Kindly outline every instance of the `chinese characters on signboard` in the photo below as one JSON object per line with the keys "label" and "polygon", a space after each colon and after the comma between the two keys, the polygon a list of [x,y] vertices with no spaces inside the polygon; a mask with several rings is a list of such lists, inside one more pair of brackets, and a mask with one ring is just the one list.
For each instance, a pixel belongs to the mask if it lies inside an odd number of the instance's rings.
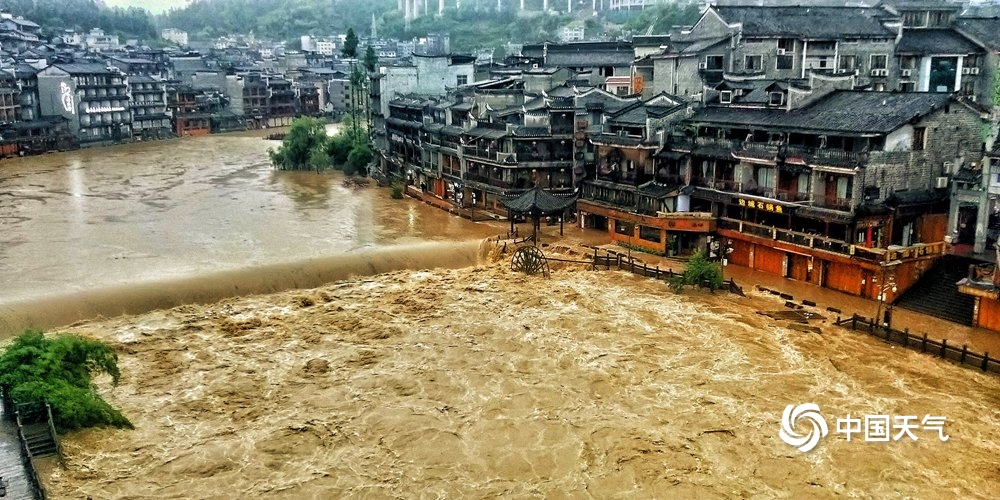
{"label": "chinese characters on signboard", "polygon": [[752,208],[760,210],[763,210],[775,213],[783,213],[784,209],[780,204],[768,203],[761,201],[739,198],[738,201],[738,205],[742,207]]}

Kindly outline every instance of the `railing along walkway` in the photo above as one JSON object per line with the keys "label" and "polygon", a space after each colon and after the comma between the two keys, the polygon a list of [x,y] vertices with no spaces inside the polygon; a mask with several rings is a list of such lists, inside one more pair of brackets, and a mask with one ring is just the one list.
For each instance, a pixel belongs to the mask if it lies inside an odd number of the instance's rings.
{"label": "railing along walkway", "polygon": [[12,416],[5,413],[4,409],[0,409],[0,491],[6,490],[6,496],[0,495],[4,500],[33,500],[38,499],[24,464],[22,453],[22,446],[18,436],[17,426]]}

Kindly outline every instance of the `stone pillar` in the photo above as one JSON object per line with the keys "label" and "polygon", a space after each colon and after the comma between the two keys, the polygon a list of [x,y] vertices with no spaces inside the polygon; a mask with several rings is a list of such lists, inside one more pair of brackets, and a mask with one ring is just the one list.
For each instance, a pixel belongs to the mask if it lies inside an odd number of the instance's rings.
{"label": "stone pillar", "polygon": [[549,8],[548,0],[543,0],[543,11],[547,11],[546,12],[550,9]]}
{"label": "stone pillar", "polygon": [[520,10],[523,11],[525,10],[525,0],[520,0]]}
{"label": "stone pillar", "polygon": [[404,20],[409,21],[411,18],[411,0],[403,0],[405,4],[404,16]]}
{"label": "stone pillar", "polygon": [[572,0],[567,0],[567,11],[568,13],[572,13]]}
{"label": "stone pillar", "polygon": [[438,3],[438,15],[443,15],[444,7],[444,0],[439,0]]}

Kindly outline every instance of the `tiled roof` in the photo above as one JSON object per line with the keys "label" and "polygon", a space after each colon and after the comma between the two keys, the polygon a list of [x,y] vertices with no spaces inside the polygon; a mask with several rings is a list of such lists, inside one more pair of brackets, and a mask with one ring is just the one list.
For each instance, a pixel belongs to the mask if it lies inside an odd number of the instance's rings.
{"label": "tiled roof", "polygon": [[779,129],[793,129],[847,133],[851,134],[891,132],[913,119],[945,105],[952,99],[949,93],[902,93],[863,91],[837,91],[809,106],[789,111],[758,109],[746,109],[723,107],[705,107],[696,112],[691,121],[736,124]]}
{"label": "tiled roof", "polygon": [[980,47],[953,29],[921,29],[905,30],[896,48],[896,54],[914,54],[918,55],[941,54],[964,54],[982,52]]}
{"label": "tiled roof", "polygon": [[994,51],[1000,51],[1000,21],[1000,17],[992,18],[960,18],[956,24],[958,30]]}
{"label": "tiled roof", "polygon": [[84,63],[62,64],[63,63],[52,65],[70,74],[110,74],[114,72],[104,65],[96,63]]}
{"label": "tiled roof", "polygon": [[674,185],[670,185],[658,183],[654,181],[650,181],[637,187],[639,194],[659,199],[675,194],[680,186]]}
{"label": "tiled roof", "polygon": [[882,25],[879,18],[887,13],[883,10],[874,8],[841,7],[793,6],[771,7],[739,6],[721,6],[714,8],[720,17],[728,23],[742,23],[742,33],[744,37],[788,37],[818,39],[833,39],[850,37],[863,38],[894,38],[894,34]]}
{"label": "tiled roof", "polygon": [[544,62],[546,66],[577,67],[592,67],[614,65],[630,65],[634,56],[634,50],[629,42],[583,42],[581,43],[555,44],[548,44]]}
{"label": "tiled roof", "polygon": [[575,202],[575,198],[559,197],[545,191],[541,187],[536,187],[514,198],[501,199],[501,203],[506,207],[515,212],[526,213],[534,212],[549,213],[555,213],[563,210],[571,205]]}
{"label": "tiled roof", "polygon": [[520,137],[544,137],[550,135],[548,128],[544,127],[528,127],[522,126],[514,129],[514,135]]}
{"label": "tiled roof", "polygon": [[636,105],[625,109],[608,120],[609,124],[636,125],[640,125],[645,126],[647,117],[646,107],[640,105]]}
{"label": "tiled roof", "polygon": [[111,58],[122,63],[131,64],[153,64],[154,61],[147,59],[138,58],[116,57]]}

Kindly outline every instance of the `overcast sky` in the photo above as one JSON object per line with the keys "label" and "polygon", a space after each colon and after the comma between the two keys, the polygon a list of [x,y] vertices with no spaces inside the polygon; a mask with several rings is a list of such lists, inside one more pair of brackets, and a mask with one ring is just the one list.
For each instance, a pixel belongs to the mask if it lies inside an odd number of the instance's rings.
{"label": "overcast sky", "polygon": [[158,14],[166,11],[173,7],[182,7],[187,4],[189,0],[103,0],[105,4],[111,7],[117,6],[120,7],[127,7],[132,6],[144,8],[154,14]]}

